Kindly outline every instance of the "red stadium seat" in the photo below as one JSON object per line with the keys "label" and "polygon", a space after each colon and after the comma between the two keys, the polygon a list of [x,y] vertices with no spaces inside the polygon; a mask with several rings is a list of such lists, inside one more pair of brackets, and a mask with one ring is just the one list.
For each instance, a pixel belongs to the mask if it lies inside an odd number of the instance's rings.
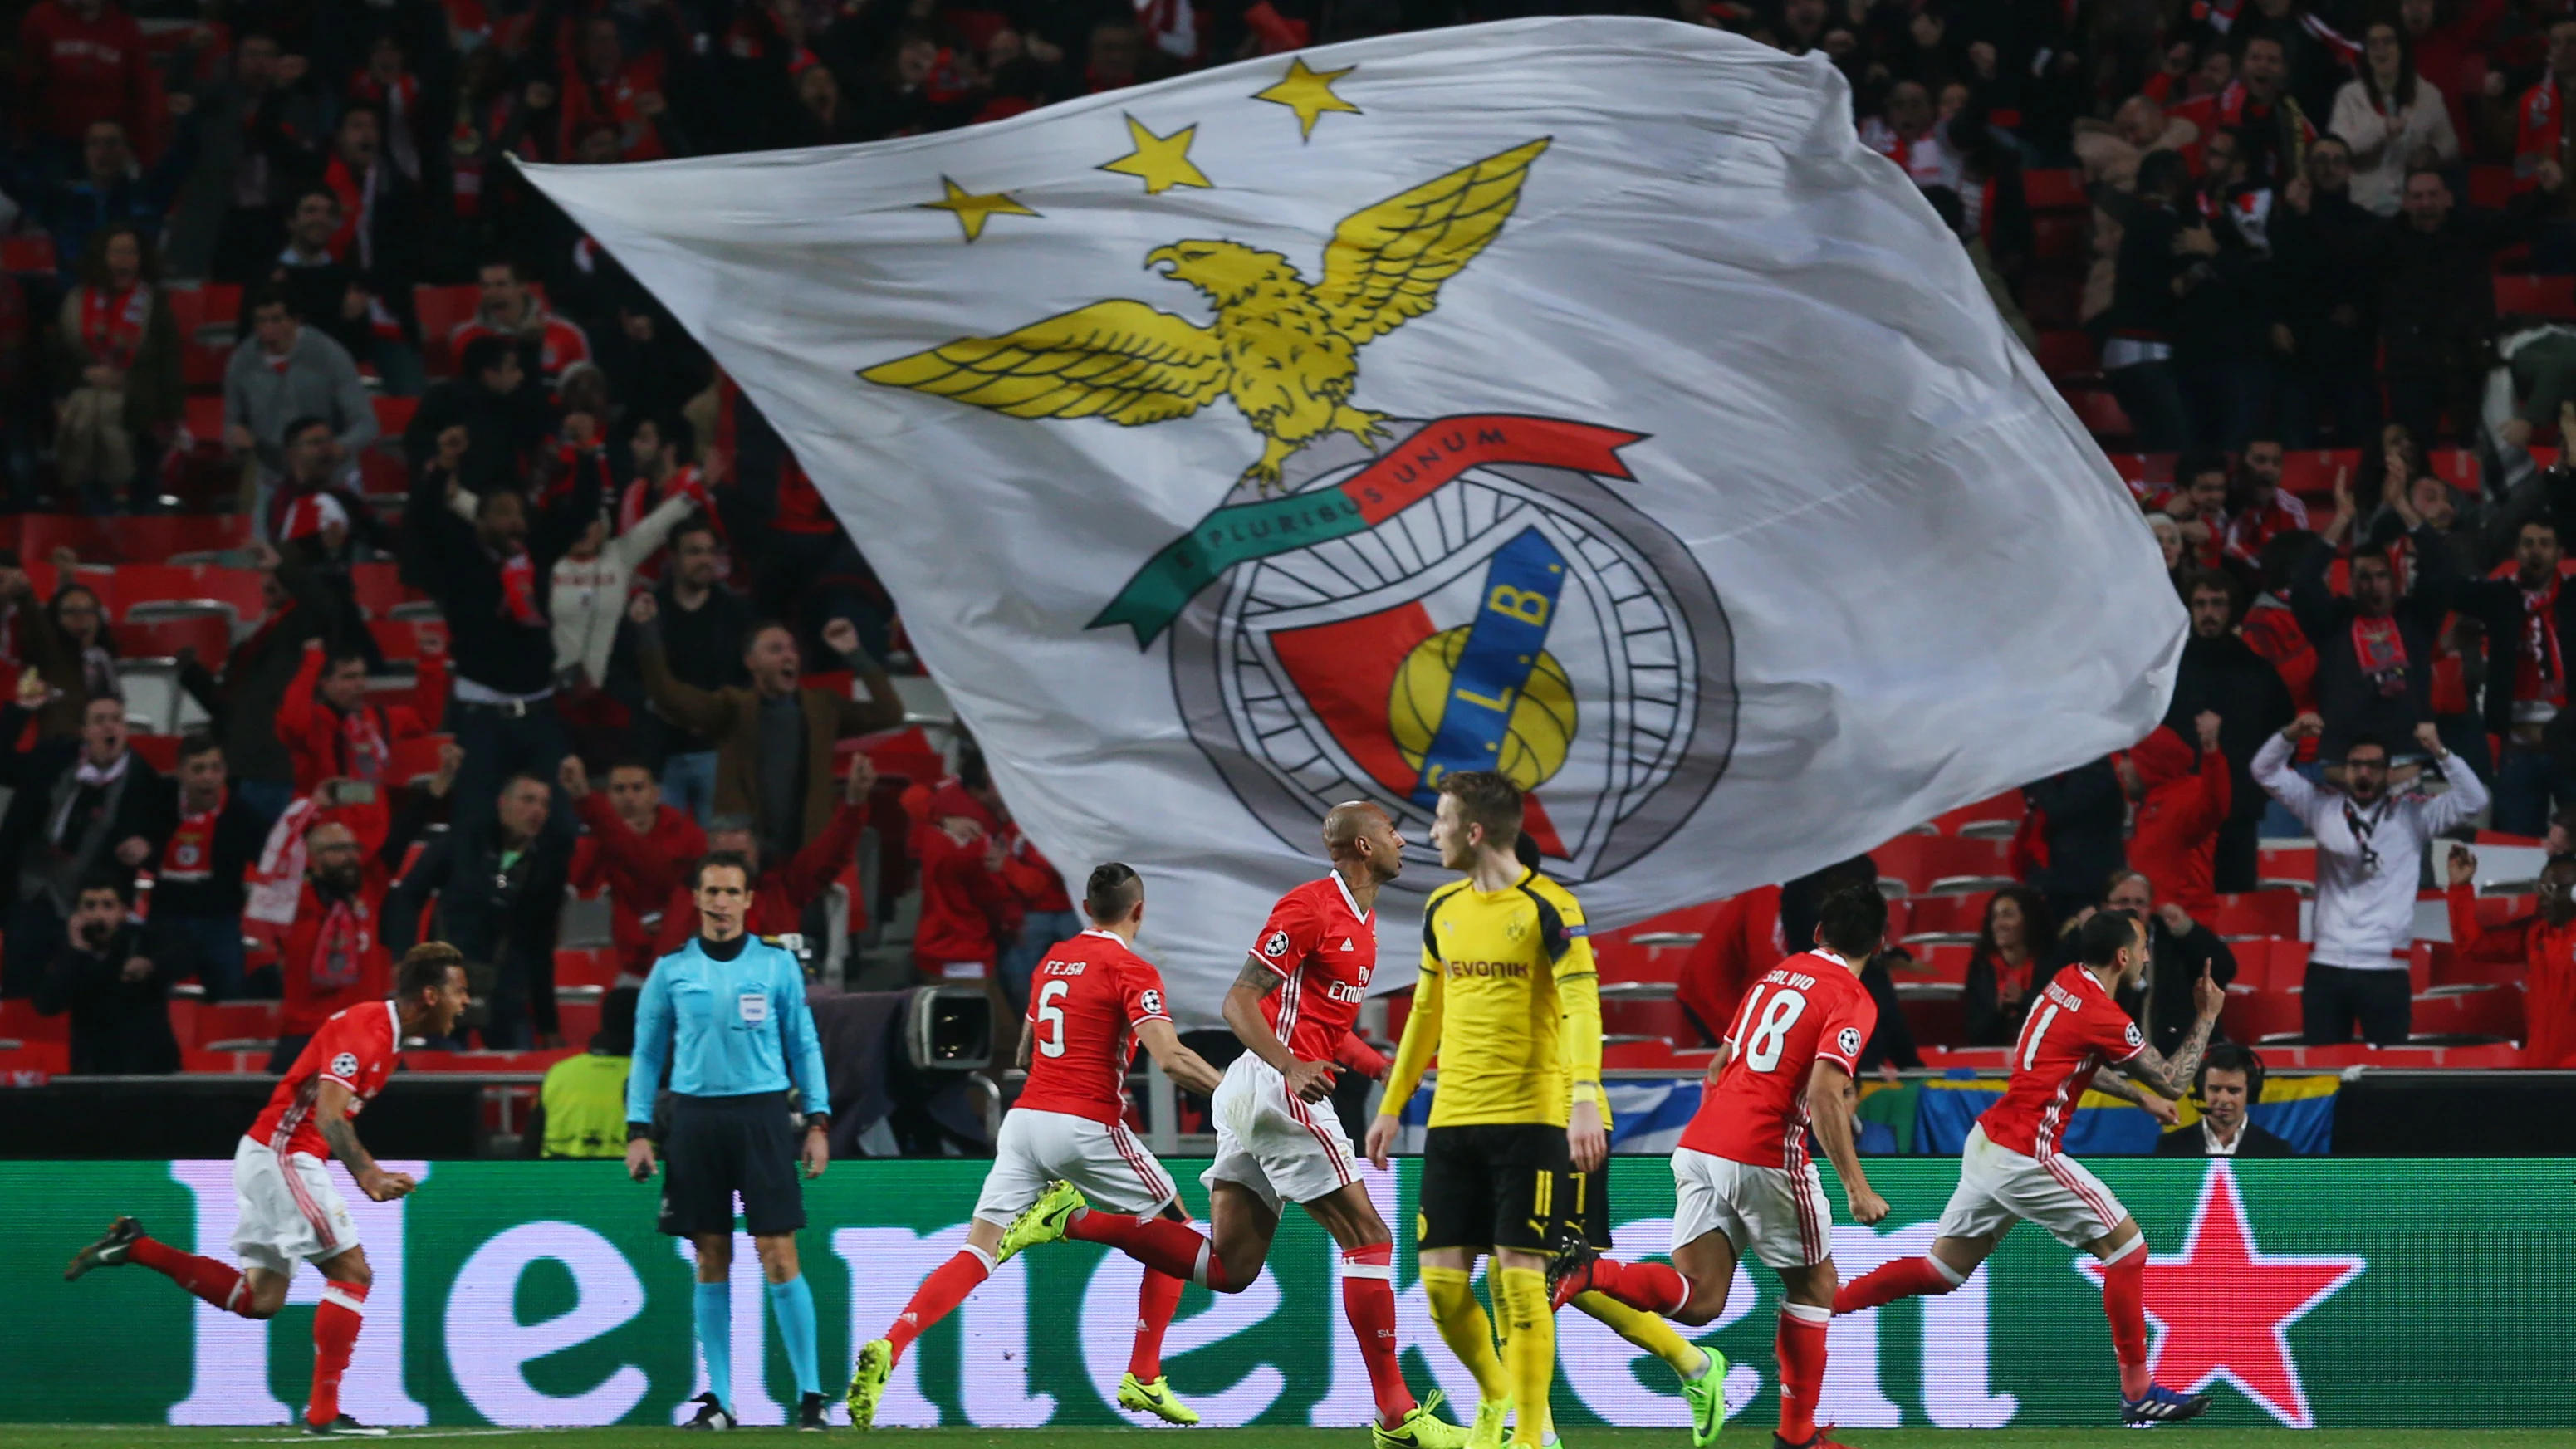
{"label": "red stadium seat", "polygon": [[1909,985],[1920,987],[1959,988],[1964,986],[1968,962],[1974,948],[1970,944],[1948,943],[1915,948],[1916,965],[1915,969],[1897,969],[1891,974],[1902,996]]}
{"label": "red stadium seat", "polygon": [[1939,834],[1980,838],[2010,839],[2016,832],[2028,809],[2020,791],[2012,790],[1946,813],[1931,822]]}
{"label": "red stadium seat", "polygon": [[1899,836],[1871,852],[1882,877],[1905,883],[1908,896],[1973,893],[2012,883],[2005,841],[1922,835]]}
{"label": "red stadium seat", "polygon": [[181,737],[174,734],[152,734],[134,733],[128,735],[128,742],[135,755],[164,775],[173,774],[177,767]]}
{"label": "red stadium seat", "polygon": [[2039,346],[2035,356],[2050,378],[2085,378],[2098,375],[2100,362],[2091,336],[2079,330],[2054,330],[2038,334]]}
{"label": "red stadium seat", "polygon": [[181,341],[183,384],[192,391],[219,390],[236,340],[236,318],[240,309],[241,287],[231,284],[209,283],[191,286],[174,286],[165,291]]}
{"label": "red stadium seat", "polygon": [[606,988],[612,984],[622,968],[621,954],[614,946],[592,946],[588,947],[558,947],[555,953],[555,974],[558,991],[570,987],[593,987]]}
{"label": "red stadium seat", "polygon": [[2295,938],[2299,933],[2301,900],[2295,892],[2287,890],[2271,890],[2221,896],[2215,917],[2206,923],[2223,938]]}
{"label": "red stadium seat", "polygon": [[1631,1035],[1658,1038],[1670,1043],[1699,1044],[1700,1038],[1679,1001],[1669,996],[1631,996],[1612,993],[1604,995],[1600,1001],[1604,1031],[1611,1035]]}
{"label": "red stadium seat", "polygon": [[2092,252],[2092,219],[2088,213],[2051,215],[2043,213],[2032,218],[2035,258],[2042,263],[2071,263],[2085,261]]}
{"label": "red stadium seat", "polygon": [[2061,390],[2061,394],[2084,427],[2100,439],[2126,439],[2134,436],[2134,427],[2114,396],[2104,389]]}
{"label": "red stadium seat", "polygon": [[425,370],[431,378],[451,376],[455,364],[447,345],[452,330],[472,317],[480,302],[480,289],[471,283],[446,286],[415,285],[413,296],[416,316],[419,324]]}
{"label": "red stadium seat", "polygon": [[20,998],[0,999],[0,1039],[12,1039],[25,1043],[60,1043],[68,1040],[69,1015],[41,1016],[35,1010],[31,1000]]}
{"label": "red stadium seat", "polygon": [[2492,278],[2495,311],[2500,315],[2521,315],[2560,319],[2576,319],[2576,275],[2502,274]]}
{"label": "red stadium seat", "polygon": [[399,438],[408,427],[418,408],[420,400],[416,397],[380,396],[372,398],[373,407],[382,435],[388,438]]}
{"label": "red stadium seat", "polygon": [[259,570],[205,565],[140,564],[122,567],[117,571],[121,618],[129,617],[138,606],[154,606],[154,612],[176,612],[167,606],[204,604],[227,606],[238,620],[246,624],[263,616],[267,607]]}
{"label": "red stadium seat", "polygon": [[399,739],[392,743],[387,769],[387,779],[406,783],[431,777],[437,773],[440,748],[453,740],[453,735],[432,734]]}
{"label": "red stadium seat", "polygon": [[2315,880],[2315,850],[2313,844],[2294,848],[2265,846],[2258,851],[2258,886],[2262,888],[2287,887],[2300,890],[2302,894],[2312,894]]}
{"label": "red stadium seat", "polygon": [[198,614],[133,620],[115,626],[120,653],[125,659],[176,658],[183,648],[194,648],[198,659],[210,670],[219,671],[230,653],[231,633],[228,623],[220,614]]}
{"label": "red stadium seat", "polygon": [[2357,449],[2319,450],[2292,451],[2285,453],[2280,488],[2304,498],[2312,495],[2330,498],[2338,471],[2357,471],[2361,457]]}
{"label": "red stadium seat", "polygon": [[54,272],[57,268],[56,252],[51,237],[40,232],[0,238],[0,271],[30,274]]}
{"label": "red stadium seat", "polygon": [[363,562],[351,566],[351,583],[356,601],[373,618],[388,617],[396,605],[423,597],[400,582],[398,565],[388,562]]}
{"label": "red stadium seat", "polygon": [[2480,164],[2469,167],[2467,201],[2471,207],[2484,210],[2502,210],[2512,199],[2513,179],[2511,166],[2502,164]]}
{"label": "red stadium seat", "polygon": [[177,553],[216,552],[245,546],[252,534],[247,516],[169,514],[101,517],[31,514],[22,517],[18,547],[23,557],[43,558],[59,547],[69,547],[83,562],[110,565],[164,563]]}
{"label": "red stadium seat", "polygon": [[[1984,914],[1994,892],[1985,891],[1968,894],[1920,897],[1907,902],[1908,919],[1898,939],[1907,942],[1930,941],[1945,937],[1974,937],[1982,930]],[[1895,926],[1891,925],[1891,934],[1897,934]]]}
{"label": "red stadium seat", "polygon": [[2036,168],[2025,170],[2022,175],[2026,204],[2032,212],[2087,210],[2091,205],[2078,171],[2070,168]]}
{"label": "red stadium seat", "polygon": [[2481,488],[2481,475],[2476,455],[2469,450],[2454,448],[2432,449],[2427,455],[2427,465],[2431,471],[2455,489],[2476,492]]}

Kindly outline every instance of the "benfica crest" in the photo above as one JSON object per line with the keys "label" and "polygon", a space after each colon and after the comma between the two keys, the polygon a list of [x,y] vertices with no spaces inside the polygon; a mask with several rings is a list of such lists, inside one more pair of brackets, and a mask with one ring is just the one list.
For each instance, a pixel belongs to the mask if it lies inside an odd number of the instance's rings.
{"label": "benfica crest", "polygon": [[1456,770],[1498,769],[1530,793],[1526,825],[1563,881],[1597,880],[1637,860],[1686,819],[1723,774],[1735,733],[1731,634],[1712,584],[1681,543],[1604,482],[1630,478],[1616,452],[1637,434],[1555,419],[1487,413],[1403,424],[1399,442],[1376,455],[1345,437],[1310,445],[1291,460],[1288,496],[1221,508],[1146,564],[1093,620],[1093,627],[1128,626],[1143,643],[1168,629],[1174,693],[1192,738],[1250,810],[1286,843],[1309,850],[1320,813],[1341,800],[1375,799],[1423,844],[1440,777]]}

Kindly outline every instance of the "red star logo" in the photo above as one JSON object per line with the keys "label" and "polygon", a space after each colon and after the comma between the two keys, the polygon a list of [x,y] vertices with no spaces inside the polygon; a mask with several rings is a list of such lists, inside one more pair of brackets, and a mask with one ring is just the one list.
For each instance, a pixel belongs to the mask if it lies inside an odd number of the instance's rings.
{"label": "red star logo", "polygon": [[[2289,1327],[2365,1270],[2366,1259],[2356,1256],[2262,1254],[2258,1249],[2228,1160],[2213,1161],[2180,1253],[2148,1258],[2142,1279],[2146,1314],[2155,1331],[2149,1362],[2157,1382],[2191,1393],[2222,1379],[2236,1386],[2283,1425],[2304,1430],[2315,1425],[2288,1339]],[[2101,1266],[2088,1258],[2079,1268],[2098,1284]]]}

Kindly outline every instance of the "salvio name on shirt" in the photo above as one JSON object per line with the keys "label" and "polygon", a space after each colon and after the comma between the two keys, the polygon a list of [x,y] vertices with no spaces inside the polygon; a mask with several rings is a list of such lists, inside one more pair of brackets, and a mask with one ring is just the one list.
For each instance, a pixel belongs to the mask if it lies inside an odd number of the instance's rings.
{"label": "salvio name on shirt", "polygon": [[1765,983],[1790,986],[1802,990],[1809,990],[1816,986],[1817,978],[1804,973],[1782,969],[1775,969],[1766,976]]}

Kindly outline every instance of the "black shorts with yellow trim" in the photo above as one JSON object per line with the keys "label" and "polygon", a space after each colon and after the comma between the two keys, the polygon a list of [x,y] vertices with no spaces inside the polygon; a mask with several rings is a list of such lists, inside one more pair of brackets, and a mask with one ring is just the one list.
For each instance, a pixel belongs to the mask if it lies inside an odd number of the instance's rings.
{"label": "black shorts with yellow trim", "polygon": [[1594,1173],[1568,1172],[1561,1203],[1563,1240],[1570,1241],[1578,1239],[1597,1251],[1607,1253],[1613,1249],[1608,1191],[1609,1168],[1606,1159],[1602,1170]]}
{"label": "black shorts with yellow trim", "polygon": [[1417,1217],[1417,1248],[1515,1249],[1537,1253],[1551,1252],[1559,1244],[1567,1213],[1574,1205],[1567,1137],[1563,1126],[1530,1123],[1461,1125],[1429,1128],[1425,1139]]}

